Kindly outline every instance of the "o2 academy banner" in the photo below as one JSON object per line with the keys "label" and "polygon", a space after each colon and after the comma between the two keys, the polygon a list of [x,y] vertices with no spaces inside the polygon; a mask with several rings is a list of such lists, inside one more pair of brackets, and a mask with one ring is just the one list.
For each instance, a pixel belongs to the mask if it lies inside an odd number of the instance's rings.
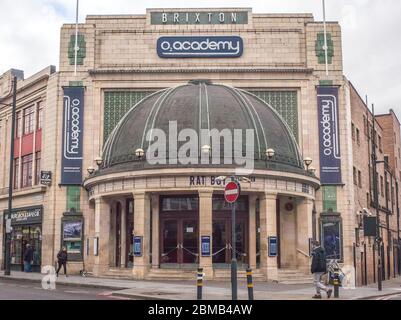
{"label": "o2 academy banner", "polygon": [[62,141],[61,184],[64,185],[81,185],[82,181],[82,169],[83,147],[83,128],[84,106],[84,87],[64,87],[63,108],[63,124]]}
{"label": "o2 academy banner", "polygon": [[320,174],[321,184],[332,185],[342,184],[341,169],[341,161],[339,125],[338,91],[339,91],[338,87],[318,87],[317,91],[318,109],[319,138],[320,160]]}

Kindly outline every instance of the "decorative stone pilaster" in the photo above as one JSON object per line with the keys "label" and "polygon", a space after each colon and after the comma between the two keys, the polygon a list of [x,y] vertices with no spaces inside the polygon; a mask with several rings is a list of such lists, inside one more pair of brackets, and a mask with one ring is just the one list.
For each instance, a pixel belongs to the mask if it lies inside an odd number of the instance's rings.
{"label": "decorative stone pilaster", "polygon": [[212,256],[206,257],[202,257],[201,252],[201,236],[210,236],[211,241],[210,246],[210,250],[213,254],[212,239],[213,228],[212,219],[212,203],[213,189],[203,189],[199,191],[199,251],[199,265],[203,270],[205,274],[206,278],[213,278],[213,271]]}
{"label": "decorative stone pilaster", "polygon": [[159,195],[155,194],[157,195],[152,195],[151,199],[152,203],[152,268],[159,268],[159,258],[160,254],[159,249],[159,236],[160,232],[159,213]]}
{"label": "decorative stone pilaster", "polygon": [[312,224],[313,204],[313,200],[308,198],[304,198],[297,208],[297,228],[296,226],[297,234],[296,240],[297,258],[297,265],[299,270],[305,273],[309,273],[310,260],[308,256],[309,252],[309,238],[312,238]]}
{"label": "decorative stone pilaster", "polygon": [[98,254],[96,257],[95,255],[93,271],[94,275],[99,276],[104,274],[108,271],[109,267],[109,259],[110,245],[109,247],[110,239],[110,207],[108,203],[101,197],[95,199],[95,237],[98,238]]}
{"label": "decorative stone pilaster", "polygon": [[133,193],[134,201],[134,236],[142,236],[142,255],[139,257],[134,257],[134,261],[133,274],[134,278],[139,279],[144,279],[148,272],[150,267],[150,199],[149,194],[144,192]]}
{"label": "decorative stone pilaster", "polygon": [[260,259],[261,269],[262,273],[266,276],[269,281],[278,281],[278,270],[277,257],[269,257],[268,250],[268,237],[274,236],[277,237],[276,213],[277,207],[277,194],[263,194],[260,200],[260,253],[261,257]]}
{"label": "decorative stone pilaster", "polygon": [[249,238],[249,251],[248,249],[249,255],[249,265],[254,271],[256,268],[256,202],[258,198],[256,195],[250,195],[249,198],[249,232],[248,230]]}

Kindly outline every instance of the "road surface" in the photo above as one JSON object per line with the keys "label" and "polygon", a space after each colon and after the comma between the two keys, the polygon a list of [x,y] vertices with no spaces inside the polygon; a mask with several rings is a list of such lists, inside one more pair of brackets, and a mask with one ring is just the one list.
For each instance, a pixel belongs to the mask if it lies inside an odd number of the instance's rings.
{"label": "road surface", "polygon": [[78,287],[74,286],[56,285],[56,290],[46,290],[41,287],[41,283],[17,280],[8,280],[0,279],[0,300],[113,300],[117,299],[122,300],[127,300],[127,298],[116,297],[111,295],[112,294],[111,290],[98,288]]}

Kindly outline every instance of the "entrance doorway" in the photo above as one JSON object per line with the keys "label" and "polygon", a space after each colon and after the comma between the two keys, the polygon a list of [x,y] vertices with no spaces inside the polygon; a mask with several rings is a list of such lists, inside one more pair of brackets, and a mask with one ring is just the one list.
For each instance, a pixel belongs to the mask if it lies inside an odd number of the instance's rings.
{"label": "entrance doorway", "polygon": [[[213,198],[213,233],[212,240],[213,256],[212,260],[215,268],[229,268],[231,261],[233,252],[232,243],[232,229],[231,206],[225,201],[223,197],[217,196]],[[236,249],[236,256],[239,268],[246,268],[248,261],[248,198],[246,197],[240,197],[236,204],[236,225],[235,229]]]}
{"label": "entrance doorway", "polygon": [[199,234],[198,215],[198,197],[162,197],[160,207],[160,268],[196,268],[199,262],[198,245]]}

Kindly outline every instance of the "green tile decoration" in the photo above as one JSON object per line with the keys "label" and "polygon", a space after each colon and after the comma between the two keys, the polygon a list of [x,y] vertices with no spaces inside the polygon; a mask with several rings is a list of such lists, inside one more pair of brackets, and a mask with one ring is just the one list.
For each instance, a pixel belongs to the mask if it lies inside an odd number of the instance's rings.
{"label": "green tile decoration", "polygon": [[83,81],[69,81],[69,86],[72,87],[83,87]]}
{"label": "green tile decoration", "polygon": [[80,201],[81,187],[79,186],[67,186],[67,194],[66,211],[70,212],[72,208],[73,209],[78,212],[80,211]]}
{"label": "green tile decoration", "polygon": [[297,91],[249,91],[268,104],[272,107],[279,113],[289,126],[297,141],[299,136],[298,131],[299,131],[298,118],[298,106]]}
{"label": "green tile decoration", "polygon": [[330,210],[334,211],[332,212],[337,212],[337,187],[335,186],[322,186],[323,200],[323,210],[324,212],[328,212]]}
{"label": "green tile decoration", "polygon": [[[78,46],[79,48],[77,56],[77,65],[83,65],[84,63],[84,59],[86,56],[86,43],[84,35],[78,35]],[[75,54],[74,50],[75,44],[75,35],[71,35],[69,44],[68,49],[68,56],[70,65],[74,65],[75,61]]]}
{"label": "green tile decoration", "polygon": [[[325,60],[324,39],[324,33],[318,33],[317,36],[317,40],[315,46],[316,55],[318,58],[318,63],[321,64],[325,64]],[[327,33],[328,56],[328,63],[332,65],[332,59],[334,56],[334,44],[330,33]]]}
{"label": "green tile decoration", "polygon": [[127,113],[129,109],[135,105],[144,98],[149,95],[155,91],[107,91],[104,95],[104,135],[103,137],[105,142],[112,131],[117,124],[123,116]]}

